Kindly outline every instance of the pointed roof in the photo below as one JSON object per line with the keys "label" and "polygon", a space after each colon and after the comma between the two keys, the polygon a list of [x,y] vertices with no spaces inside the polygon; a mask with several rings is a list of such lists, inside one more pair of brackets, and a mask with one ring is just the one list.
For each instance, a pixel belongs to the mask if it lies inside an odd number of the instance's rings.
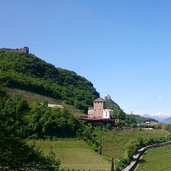
{"label": "pointed roof", "polygon": [[95,98],[94,102],[104,102],[106,101],[102,98],[100,97],[96,99]]}

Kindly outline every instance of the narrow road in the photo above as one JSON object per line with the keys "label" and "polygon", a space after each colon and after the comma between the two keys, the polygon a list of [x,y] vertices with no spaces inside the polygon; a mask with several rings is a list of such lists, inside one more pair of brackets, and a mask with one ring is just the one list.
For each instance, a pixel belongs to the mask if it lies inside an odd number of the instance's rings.
{"label": "narrow road", "polygon": [[154,148],[164,146],[171,144],[171,141],[167,141],[167,142],[160,143],[156,143],[152,145],[149,145],[138,150],[137,154],[133,156],[133,160],[131,161],[130,165],[129,165],[124,169],[121,171],[134,171],[134,170],[136,167],[138,163],[140,158],[144,153],[145,151],[151,148]]}

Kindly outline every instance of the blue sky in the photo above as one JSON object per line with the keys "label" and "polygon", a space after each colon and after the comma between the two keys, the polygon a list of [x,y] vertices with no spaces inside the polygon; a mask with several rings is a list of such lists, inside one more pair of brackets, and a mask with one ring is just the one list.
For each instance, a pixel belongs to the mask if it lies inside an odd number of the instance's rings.
{"label": "blue sky", "polygon": [[0,47],[9,47],[16,48],[25,46],[29,46],[31,52],[46,61],[60,67],[71,70],[85,77],[92,82],[102,97],[108,94],[112,96],[113,100],[119,104],[123,108],[125,112],[144,113],[160,113],[171,114],[171,57],[171,0],[74,0],[4,0],[0,0]]}

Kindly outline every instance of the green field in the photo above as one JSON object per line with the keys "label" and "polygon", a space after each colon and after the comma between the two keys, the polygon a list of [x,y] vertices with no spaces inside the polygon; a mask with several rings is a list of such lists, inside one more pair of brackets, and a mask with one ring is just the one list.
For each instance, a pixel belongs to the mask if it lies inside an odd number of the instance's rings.
{"label": "green field", "polygon": [[143,155],[136,169],[136,171],[170,171],[171,169],[171,145],[166,146],[157,148],[155,148],[151,149],[146,152],[144,156]]}
{"label": "green field", "polygon": [[103,133],[100,131],[96,131],[97,137],[101,142],[102,144],[102,154],[106,155],[107,156],[112,157],[115,159],[121,157],[124,151],[124,148],[127,143],[131,140],[139,138],[142,138],[146,140],[151,139],[157,139],[161,137],[165,137],[167,134],[167,132],[163,130],[127,130],[122,131],[107,131]]}
{"label": "green field", "polygon": [[[61,140],[53,141],[44,140],[46,141],[40,140],[35,140],[36,146],[38,146],[42,149],[45,154],[49,153],[50,151],[54,151],[56,155],[57,158],[60,159],[61,163],[61,168],[69,169],[92,170],[110,170],[111,163],[97,153],[93,151],[91,147],[87,145],[84,141],[72,139],[64,140],[59,139]],[[103,145],[102,150],[102,154],[109,157],[111,159],[112,156],[115,160],[123,155],[124,148],[125,146],[130,140],[138,138],[148,139],[153,138],[158,138],[163,137],[167,135],[167,132],[162,130],[128,130],[126,131],[96,131],[96,138],[100,141],[101,141]]]}
{"label": "green field", "polygon": [[110,170],[111,164],[110,162],[103,158],[99,154],[95,152],[83,141],[79,140],[70,139],[68,140],[62,140],[52,141],[44,140],[46,141],[40,140],[36,140],[35,142],[36,146],[40,147],[40,149],[42,149],[45,154],[47,154],[51,151],[54,151],[57,159],[60,159],[61,163],[61,167],[59,168],[71,169],[90,170]]}

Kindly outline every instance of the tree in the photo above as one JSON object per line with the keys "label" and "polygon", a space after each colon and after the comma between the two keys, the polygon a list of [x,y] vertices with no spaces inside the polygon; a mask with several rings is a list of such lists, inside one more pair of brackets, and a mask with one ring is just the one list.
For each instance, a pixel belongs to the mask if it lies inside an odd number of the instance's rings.
{"label": "tree", "polygon": [[116,170],[114,168],[114,161],[112,157],[111,169],[111,171],[112,171]]}
{"label": "tree", "polygon": [[44,156],[41,151],[37,149],[33,146],[28,146],[24,140],[22,138],[22,131],[24,122],[24,118],[26,110],[27,103],[20,98],[16,97],[16,98],[11,99],[4,93],[0,90],[0,138],[0,168],[2,168],[2,170],[12,170],[16,171],[25,170],[58,170],[59,168],[59,161],[56,161],[54,157],[52,156]]}

